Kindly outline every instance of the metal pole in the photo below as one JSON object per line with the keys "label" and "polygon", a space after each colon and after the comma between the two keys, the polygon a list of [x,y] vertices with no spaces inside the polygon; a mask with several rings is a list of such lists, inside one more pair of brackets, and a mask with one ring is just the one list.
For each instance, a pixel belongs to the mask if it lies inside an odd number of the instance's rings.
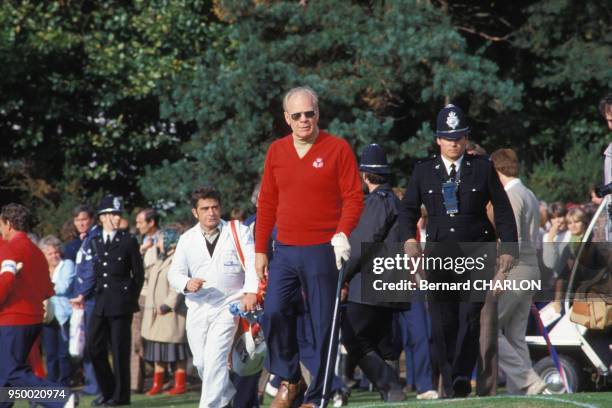
{"label": "metal pole", "polygon": [[327,356],[325,364],[325,368],[323,388],[320,406],[320,408],[325,408],[327,403],[326,394],[327,396],[331,376],[330,373],[332,364],[332,360],[335,356],[333,352],[336,336],[338,317],[340,306],[340,296],[343,283],[346,266],[347,263],[343,261],[339,273],[336,292],[335,302],[330,335],[329,340]]}

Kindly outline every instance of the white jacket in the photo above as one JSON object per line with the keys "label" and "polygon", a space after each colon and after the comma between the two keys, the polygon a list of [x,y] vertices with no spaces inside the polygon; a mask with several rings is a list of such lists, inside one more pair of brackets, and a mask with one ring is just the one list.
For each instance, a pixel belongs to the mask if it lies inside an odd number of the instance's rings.
{"label": "white jacket", "polygon": [[[246,272],[241,266],[229,223],[222,219],[219,227],[221,231],[212,258],[210,255],[200,225],[196,225],[181,235],[168,274],[168,280],[171,287],[178,292],[185,294],[185,300],[188,307],[205,304],[217,304],[232,299],[239,299],[243,293],[257,293],[259,280],[254,267],[255,261],[254,240],[249,228],[239,223],[238,233],[243,254],[244,253]],[[185,287],[190,278],[199,278],[205,281],[201,289],[195,293],[185,292]]]}

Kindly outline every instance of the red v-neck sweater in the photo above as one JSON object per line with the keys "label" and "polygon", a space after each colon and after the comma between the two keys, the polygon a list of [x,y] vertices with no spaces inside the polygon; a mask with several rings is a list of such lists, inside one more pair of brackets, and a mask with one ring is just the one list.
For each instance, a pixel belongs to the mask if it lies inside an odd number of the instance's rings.
{"label": "red v-neck sweater", "polygon": [[358,222],[363,206],[363,195],[356,160],[350,146],[345,140],[321,131],[316,140],[304,157],[300,159],[294,146],[291,134],[272,143],[265,158],[263,179],[258,202],[256,230],[256,253],[267,253],[270,236],[275,223],[277,227],[277,240],[283,244],[294,245],[313,245],[329,242],[335,233],[342,232],[348,237]]}

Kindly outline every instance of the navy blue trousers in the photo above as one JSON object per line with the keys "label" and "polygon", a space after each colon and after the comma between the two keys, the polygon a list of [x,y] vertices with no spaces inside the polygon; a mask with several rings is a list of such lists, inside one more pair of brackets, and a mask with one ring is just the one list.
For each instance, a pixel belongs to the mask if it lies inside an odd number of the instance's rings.
{"label": "navy blue trousers", "polygon": [[[81,392],[85,394],[92,395],[96,395],[100,393],[100,390],[96,379],[94,370],[93,365],[87,352],[85,352],[83,359],[84,381],[84,386]],[[91,319],[95,305],[95,300],[89,300],[85,302],[85,312],[84,316],[85,322],[85,333],[87,339],[87,333],[89,329],[89,323]]]}
{"label": "navy blue trousers", "polygon": [[[268,285],[263,323],[268,349],[266,360],[269,371],[283,379],[296,383],[300,378],[300,357],[304,361],[312,376],[312,380],[304,401],[311,402],[318,402],[322,396],[326,354],[332,321],[338,275],[333,248],[329,243],[309,246],[290,246],[277,242],[273,259],[270,266]],[[294,306],[296,297],[304,294],[308,317],[306,323],[312,330],[311,352],[301,356],[299,342],[305,340],[298,337],[298,312]]]}
{"label": "navy blue trousers", "polygon": [[[314,368],[318,359],[315,354],[313,335],[313,331],[311,325],[311,319],[308,313],[301,305],[303,302],[301,295],[299,300],[301,311],[297,316],[298,344],[301,364],[302,363],[311,373]],[[331,390],[335,392],[343,389],[344,383],[335,373],[332,379]],[[279,377],[274,377],[271,383],[274,387],[278,388],[281,380]]]}
{"label": "navy blue trousers", "polygon": [[406,366],[406,382],[410,385],[415,385],[418,393],[422,393],[430,390],[434,390],[432,375],[431,355],[430,344],[429,345],[431,328],[428,315],[423,301],[412,301],[410,310],[402,311],[398,313],[399,323],[403,347],[405,352]]}
{"label": "navy blue trousers", "polygon": [[471,378],[479,353],[480,319],[480,312],[483,306],[483,302],[440,302],[435,299],[430,299],[428,303],[431,318],[433,346],[435,350],[434,355],[437,361],[446,395],[453,395],[453,381],[458,377]]}
{"label": "navy blue trousers", "polygon": [[[324,363],[327,354],[327,342],[325,345],[325,352],[323,361],[318,354],[315,346],[313,322],[307,307],[302,313],[298,315],[297,322],[298,344],[300,359],[302,363],[311,374],[314,375],[318,369],[319,362]],[[342,390],[344,384],[340,378],[333,371],[335,360],[332,364],[332,372],[333,376],[331,382],[330,390],[333,392]]]}
{"label": "navy blue trousers", "polygon": [[[131,332],[132,315],[110,316],[99,316],[94,314],[91,319],[88,330],[87,339],[87,351],[92,362],[101,394],[105,400],[112,399],[117,403],[130,404],[130,366]],[[113,365],[112,370],[108,356],[108,347],[110,343]]]}
{"label": "navy blue trousers", "polygon": [[[312,322],[309,314],[305,307],[301,292],[296,300],[295,298],[295,307],[298,313],[297,318],[297,334],[300,362],[311,372],[317,368],[318,357],[316,355],[316,350],[313,345],[314,343],[313,337]],[[258,391],[260,372],[251,376],[246,376],[242,377],[232,373],[231,378],[234,385],[237,391],[233,401],[233,408],[259,408]],[[342,381],[338,376],[334,374],[331,384],[331,392],[342,390],[344,385]],[[280,378],[276,376],[273,382],[276,389],[280,384]],[[301,403],[302,396],[298,396],[298,403]]]}
{"label": "navy blue trousers", "polygon": [[[35,325],[13,326],[0,326],[0,387],[51,387],[58,388],[60,385],[47,380],[41,379],[34,375],[27,361],[27,357],[36,338],[41,331],[42,324]],[[66,402],[37,402],[44,407],[62,407]],[[0,403],[0,408],[12,407],[14,403]]]}
{"label": "navy blue trousers", "polygon": [[47,380],[58,383],[68,387],[71,373],[71,367],[69,351],[69,332],[70,320],[67,321],[61,326],[56,319],[49,324],[42,325],[42,341],[43,351],[46,358]]}
{"label": "navy blue trousers", "polygon": [[240,376],[232,372],[230,374],[230,379],[237,391],[232,402],[232,408],[259,408],[258,387],[261,371],[257,373],[249,376]]}

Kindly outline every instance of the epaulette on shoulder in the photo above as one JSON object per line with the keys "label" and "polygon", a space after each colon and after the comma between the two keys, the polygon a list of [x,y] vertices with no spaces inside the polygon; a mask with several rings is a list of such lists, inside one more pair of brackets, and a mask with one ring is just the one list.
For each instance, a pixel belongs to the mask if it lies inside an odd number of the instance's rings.
{"label": "epaulette on shoulder", "polygon": [[434,160],[438,157],[435,154],[429,157],[423,158],[417,160],[416,164],[419,164],[429,162]]}
{"label": "epaulette on shoulder", "polygon": [[384,190],[380,190],[378,189],[374,192],[379,196],[385,198],[388,196],[389,192]]}
{"label": "epaulette on shoulder", "polygon": [[491,157],[488,155],[481,155],[477,154],[479,155],[471,155],[467,156],[470,157],[474,160],[482,160],[491,161]]}

